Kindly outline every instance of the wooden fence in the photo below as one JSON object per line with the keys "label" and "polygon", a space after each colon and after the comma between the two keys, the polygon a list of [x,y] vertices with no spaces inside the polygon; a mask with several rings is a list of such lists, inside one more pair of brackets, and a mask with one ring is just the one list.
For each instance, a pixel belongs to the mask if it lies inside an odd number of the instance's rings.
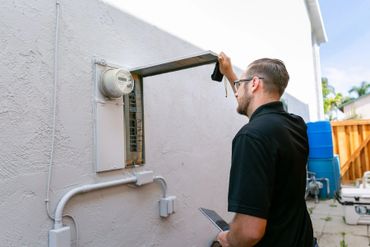
{"label": "wooden fence", "polygon": [[364,172],[370,170],[370,120],[350,120],[346,121],[331,121],[334,153],[339,155],[340,162],[340,171],[343,182],[348,182],[362,177]]}

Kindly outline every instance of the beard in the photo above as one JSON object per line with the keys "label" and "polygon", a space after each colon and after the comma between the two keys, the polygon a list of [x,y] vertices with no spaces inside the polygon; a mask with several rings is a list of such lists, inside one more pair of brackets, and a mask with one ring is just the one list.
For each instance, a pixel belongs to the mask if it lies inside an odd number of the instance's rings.
{"label": "beard", "polygon": [[243,98],[238,101],[238,104],[237,109],[236,109],[239,114],[244,115],[248,117],[247,112],[249,106],[252,98],[252,96],[247,94]]}

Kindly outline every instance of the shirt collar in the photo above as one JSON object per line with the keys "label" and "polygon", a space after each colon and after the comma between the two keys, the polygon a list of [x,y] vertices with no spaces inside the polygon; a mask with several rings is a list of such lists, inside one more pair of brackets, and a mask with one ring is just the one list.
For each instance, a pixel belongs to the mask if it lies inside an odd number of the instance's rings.
{"label": "shirt collar", "polygon": [[261,115],[268,113],[275,112],[285,112],[283,105],[281,101],[274,101],[260,106],[254,111],[249,121],[251,121],[258,116]]}

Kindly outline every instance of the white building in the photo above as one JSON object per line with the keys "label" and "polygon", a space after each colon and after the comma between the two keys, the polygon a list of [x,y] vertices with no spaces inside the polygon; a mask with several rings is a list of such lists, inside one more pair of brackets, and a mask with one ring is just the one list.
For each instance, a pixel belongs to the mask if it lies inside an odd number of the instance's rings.
{"label": "white building", "polygon": [[[0,58],[0,122],[1,126],[0,187],[0,246],[66,246],[112,246],[206,246],[218,232],[198,211],[199,207],[213,208],[229,221],[233,214],[226,213],[228,177],[232,137],[248,119],[236,114],[236,102],[233,96],[226,97],[223,84],[209,80],[214,64],[148,77],[143,70],[136,70],[136,99],[128,99],[109,100],[101,97],[98,85],[102,73],[107,69],[123,67],[132,71],[137,68],[195,54],[204,53],[204,49],[189,43],[102,1],[97,0],[59,1],[57,9],[55,2],[45,0],[33,1],[4,1],[0,10]],[[240,13],[247,13],[239,19],[253,24],[241,30],[236,24],[230,31],[230,45],[224,43],[223,47],[233,47],[233,42],[245,43],[246,49],[238,53],[231,48],[225,48],[240,67],[244,67],[255,58],[263,56],[280,58],[286,63],[291,79],[285,99],[288,105],[288,110],[302,115],[306,121],[321,119],[323,115],[320,97],[321,87],[319,56],[319,46],[326,38],[317,1],[289,0],[282,2],[265,0],[248,2],[248,8],[243,10],[237,4],[232,7]],[[166,218],[160,218],[158,201],[162,196],[160,183],[151,183],[153,175],[135,177],[138,172],[152,171],[166,179],[168,196],[176,196],[175,213]],[[72,191],[85,193],[76,195],[65,201],[62,222],[49,219],[45,204],[53,218],[61,199]],[[127,185],[108,186],[114,183],[123,183],[125,179],[134,183],[138,179],[149,184],[138,187]],[[108,187],[87,192],[100,185]],[[207,7],[198,9],[202,14],[207,12]],[[203,48],[213,50],[217,45]],[[140,165],[130,167],[133,162]]]}
{"label": "white building", "polygon": [[370,94],[368,94],[360,97],[356,99],[346,103],[341,106],[341,110],[343,111],[344,115],[344,119],[354,119],[352,118],[361,119],[370,119]]}

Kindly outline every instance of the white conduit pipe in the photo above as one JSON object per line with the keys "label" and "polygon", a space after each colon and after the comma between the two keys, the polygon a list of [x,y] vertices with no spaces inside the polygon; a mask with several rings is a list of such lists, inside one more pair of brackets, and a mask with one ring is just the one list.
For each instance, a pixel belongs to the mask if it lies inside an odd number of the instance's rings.
{"label": "white conduit pipe", "polygon": [[46,210],[47,214],[50,219],[55,219],[51,216],[49,208],[50,202],[50,191],[52,175],[54,155],[55,143],[56,120],[56,112],[57,96],[58,76],[58,72],[59,64],[58,66],[59,51],[58,47],[59,41],[59,28],[60,4],[58,0],[56,2],[56,24],[55,29],[54,52],[54,72],[53,93],[53,97],[52,120],[52,125],[51,144],[50,157],[48,167],[48,175],[46,189],[46,197],[45,202]]}
{"label": "white conduit pipe", "polygon": [[156,181],[160,182],[163,194],[163,197],[166,198],[167,196],[167,184],[165,180],[162,176],[155,176],[154,179],[154,181]]}
{"label": "white conduit pipe", "polygon": [[54,229],[58,229],[63,227],[62,218],[63,211],[65,206],[70,199],[74,196],[78,194],[89,192],[95,190],[126,184],[131,183],[133,183],[137,181],[137,177],[135,176],[131,176],[133,177],[106,182],[99,183],[95,184],[84,185],[73,189],[66,193],[59,202],[57,206],[55,214],[55,218]]}

